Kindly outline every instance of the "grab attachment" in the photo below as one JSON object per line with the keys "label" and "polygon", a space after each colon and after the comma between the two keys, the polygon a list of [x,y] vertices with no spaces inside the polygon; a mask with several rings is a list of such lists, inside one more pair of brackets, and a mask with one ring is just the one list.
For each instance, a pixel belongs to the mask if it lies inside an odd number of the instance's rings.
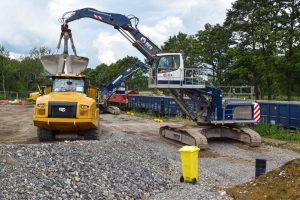
{"label": "grab attachment", "polygon": [[[46,55],[41,57],[41,61],[43,65],[44,68],[51,74],[67,73],[72,74],[78,74],[82,72],[87,66],[89,61],[89,59],[85,57],[77,56],[76,50],[73,39],[71,31],[66,23],[65,23],[61,25],[61,32],[57,46],[57,49],[60,49],[61,45],[62,39],[64,40],[64,49],[63,54],[50,55]],[[68,50],[68,41],[70,40],[72,50],[73,50],[74,55],[69,55]]]}

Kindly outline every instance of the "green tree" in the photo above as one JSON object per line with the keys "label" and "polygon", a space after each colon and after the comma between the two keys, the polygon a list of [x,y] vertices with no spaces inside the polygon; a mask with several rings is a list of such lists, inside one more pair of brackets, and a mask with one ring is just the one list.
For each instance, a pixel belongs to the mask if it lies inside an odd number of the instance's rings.
{"label": "green tree", "polygon": [[164,52],[177,53],[183,53],[183,54],[185,58],[185,63],[184,63],[186,67],[194,68],[199,66],[200,62],[199,57],[199,53],[198,49],[199,49],[197,42],[194,36],[190,36],[184,33],[179,32],[177,35],[171,37],[163,44],[162,49]]}
{"label": "green tree", "polygon": [[[116,62],[109,65],[103,64],[98,65],[95,69],[86,69],[83,73],[89,78],[90,84],[91,84],[101,89],[105,87],[118,77],[122,72],[137,61],[137,58],[131,57],[127,57],[122,59],[121,59]],[[140,69],[138,69],[132,76],[125,81],[125,83],[130,90],[143,90],[147,89],[148,83],[147,78],[144,72]]]}
{"label": "green tree", "polygon": [[232,6],[232,8],[227,12],[227,16],[224,24],[231,32],[231,37],[235,44],[233,48],[237,49],[234,55],[234,64],[231,73],[242,78],[248,77],[249,83],[247,84],[255,85],[256,93],[256,98],[262,98],[266,93],[269,99],[271,99],[277,85],[278,71],[276,70],[277,56],[279,53],[278,44],[280,41],[280,33],[278,29],[276,21],[278,17],[279,8],[275,5],[273,0],[254,0],[250,1],[244,0],[237,0]]}
{"label": "green tree", "polygon": [[2,85],[1,89],[3,90],[5,98],[6,96],[6,82],[7,78],[6,74],[8,70],[7,64],[8,64],[10,59],[9,58],[9,52],[3,47],[5,46],[0,45],[0,67],[1,81],[1,85]]}
{"label": "green tree", "polygon": [[289,101],[292,99],[293,92],[296,88],[297,82],[299,78],[299,61],[300,57],[299,54],[300,32],[300,0],[275,0],[274,5],[279,7],[280,9],[278,13],[279,16],[277,20],[278,27],[281,33],[281,37],[280,48],[281,52],[284,54],[284,58],[280,59],[279,68],[281,74],[281,78],[282,90],[285,91]]}
{"label": "green tree", "polygon": [[210,69],[212,73],[212,81],[214,85],[224,85],[225,81],[227,70],[230,64],[230,59],[227,53],[230,43],[230,32],[222,26],[218,24],[214,25],[206,24],[204,30],[199,31],[196,35],[198,46],[198,55],[202,64]]}

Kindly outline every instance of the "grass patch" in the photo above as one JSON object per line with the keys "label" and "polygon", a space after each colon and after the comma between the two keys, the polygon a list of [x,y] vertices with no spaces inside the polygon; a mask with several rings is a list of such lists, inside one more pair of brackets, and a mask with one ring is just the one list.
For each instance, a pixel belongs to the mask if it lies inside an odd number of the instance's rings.
{"label": "grass patch", "polygon": [[261,123],[255,126],[254,125],[254,130],[260,134],[262,136],[268,138],[283,140],[290,141],[300,141],[300,132],[296,131],[293,131],[285,129],[279,126],[267,124],[265,123]]}
{"label": "grass patch", "polygon": [[225,189],[228,194],[237,200],[265,200],[280,199],[285,200],[296,199],[300,199],[300,159],[296,159],[287,163],[283,166],[270,172],[255,179],[249,182],[229,188]]}

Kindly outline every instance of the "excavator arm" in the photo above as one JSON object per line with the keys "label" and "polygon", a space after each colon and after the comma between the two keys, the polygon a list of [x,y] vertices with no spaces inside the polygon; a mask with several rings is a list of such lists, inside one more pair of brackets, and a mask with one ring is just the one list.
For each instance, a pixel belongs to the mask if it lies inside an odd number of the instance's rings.
{"label": "excavator arm", "polygon": [[[139,68],[144,69],[142,70],[147,71],[148,69],[144,63],[140,61],[138,61],[131,65],[127,68],[114,80],[104,88],[101,91],[101,96],[103,96],[107,95],[107,94],[120,86],[122,82],[123,82],[128,78],[134,74]],[[108,96],[108,99],[106,99],[107,102],[109,98]]]}
{"label": "excavator arm", "polygon": [[[147,59],[148,64],[151,66],[155,59],[155,55],[161,52],[161,49],[147,37],[143,34],[141,32],[137,27],[139,20],[136,16],[126,16],[121,14],[102,12],[92,8],[84,8],[77,10],[73,11],[64,13],[62,17],[63,26],[67,26],[68,23],[82,18],[91,18],[113,26],[116,29],[127,39],[131,42],[133,46],[139,50]],[[133,21],[134,27],[132,24]]]}

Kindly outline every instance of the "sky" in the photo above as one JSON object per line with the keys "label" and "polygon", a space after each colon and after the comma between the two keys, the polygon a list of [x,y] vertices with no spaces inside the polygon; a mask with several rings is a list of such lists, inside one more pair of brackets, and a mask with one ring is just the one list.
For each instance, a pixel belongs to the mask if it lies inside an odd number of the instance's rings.
{"label": "sky", "polygon": [[[233,0],[151,0],[144,1],[138,0],[74,0],[2,0],[0,10],[0,45],[3,45],[10,53],[11,57],[16,58],[28,54],[29,51],[35,47],[46,46],[52,49],[53,52],[62,53],[62,48],[57,51],[56,47],[60,33],[60,19],[63,13],[87,7],[94,8],[100,11],[123,14],[127,16],[133,14],[139,18],[139,30],[156,44],[160,47],[171,36],[175,35],[180,32],[191,34],[195,34],[199,30],[203,30],[205,24],[208,23],[214,24],[219,23],[223,23],[226,15],[226,10],[230,8]],[[110,64],[118,60],[127,56],[135,56],[143,60],[142,54],[138,51],[116,30],[111,26],[89,18],[85,18],[69,23],[78,55],[88,57],[90,60],[89,67],[93,68],[102,63]]]}

